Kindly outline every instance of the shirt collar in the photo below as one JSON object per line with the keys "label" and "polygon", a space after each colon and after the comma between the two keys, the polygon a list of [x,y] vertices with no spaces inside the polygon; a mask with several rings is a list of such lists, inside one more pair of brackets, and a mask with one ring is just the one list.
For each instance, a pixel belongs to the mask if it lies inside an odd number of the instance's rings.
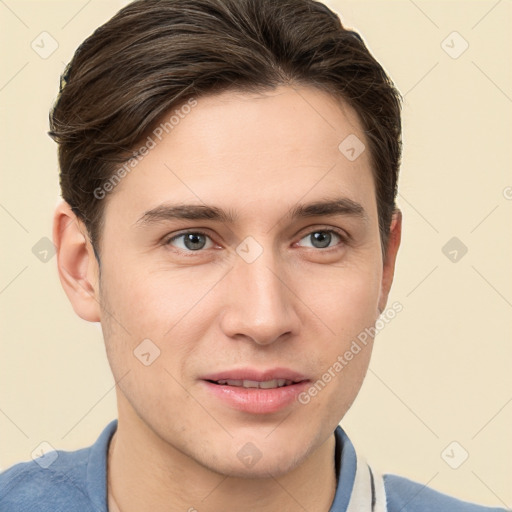
{"label": "shirt collar", "polygon": [[[107,512],[107,458],[109,443],[117,428],[117,418],[108,424],[102,432],[97,440],[91,447],[87,467],[87,490],[92,504],[97,512]],[[354,485],[357,463],[357,456],[353,445],[344,430],[339,425],[335,430],[335,465],[337,484],[335,496],[329,512],[345,512],[348,507]]]}
{"label": "shirt collar", "polygon": [[355,448],[342,427],[338,425],[334,432],[336,441],[335,456],[335,462],[337,482],[337,486],[334,499],[329,512],[344,512],[347,510],[353,490],[357,465],[357,458]]}

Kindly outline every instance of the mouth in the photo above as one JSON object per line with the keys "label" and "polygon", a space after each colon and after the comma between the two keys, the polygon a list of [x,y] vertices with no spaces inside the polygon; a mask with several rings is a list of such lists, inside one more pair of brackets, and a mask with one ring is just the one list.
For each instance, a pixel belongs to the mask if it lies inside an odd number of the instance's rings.
{"label": "mouth", "polygon": [[295,381],[287,379],[279,378],[281,379],[275,379],[263,381],[251,380],[223,379],[215,381],[206,379],[213,384],[247,388],[248,389],[252,388],[265,389],[274,389],[293,385],[305,381],[301,380]]}
{"label": "mouth", "polygon": [[235,369],[203,377],[204,386],[210,397],[218,400],[222,404],[232,409],[254,414],[271,414],[292,407],[297,400],[297,396],[309,385],[310,379],[300,373],[284,368],[277,368],[271,370],[261,371],[250,369]]}

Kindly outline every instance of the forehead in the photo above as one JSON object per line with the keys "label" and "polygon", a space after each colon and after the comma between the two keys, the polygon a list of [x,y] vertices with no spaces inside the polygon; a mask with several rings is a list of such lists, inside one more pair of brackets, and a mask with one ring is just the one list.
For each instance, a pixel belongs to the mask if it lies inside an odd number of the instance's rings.
{"label": "forehead", "polygon": [[[161,122],[141,145],[149,148],[135,166],[121,181],[109,198],[109,203],[119,206],[124,203],[127,215],[133,220],[136,214],[169,201],[204,204],[226,204],[229,208],[249,212],[251,206],[266,207],[268,212],[290,202],[295,203],[302,197],[310,201],[323,197],[346,195],[349,199],[366,204],[365,209],[371,212],[375,197],[369,152],[365,149],[366,141],[358,116],[352,108],[325,92],[309,87],[282,86],[273,90],[258,94],[229,91],[223,93],[199,98],[187,108],[177,108],[163,116]],[[347,158],[345,141],[349,141],[359,154],[357,158]]]}

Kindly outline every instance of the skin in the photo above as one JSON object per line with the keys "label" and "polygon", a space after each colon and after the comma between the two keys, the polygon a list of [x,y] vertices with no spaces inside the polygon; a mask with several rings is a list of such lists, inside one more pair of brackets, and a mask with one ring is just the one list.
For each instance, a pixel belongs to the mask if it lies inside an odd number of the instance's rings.
{"label": "skin", "polygon": [[[341,141],[353,133],[368,146],[357,115],[349,106],[314,88],[283,86],[261,95],[230,92],[199,98],[197,106],[108,194],[101,243],[101,275],[84,227],[63,201],[55,210],[54,233],[61,282],[77,315],[88,321],[101,321],[108,357],[117,385],[119,427],[110,446],[109,487],[122,511],[291,511],[301,507],[311,511],[329,511],[336,487],[334,468],[334,430],[355,399],[366,374],[372,347],[371,342],[306,405],[295,402],[279,412],[258,415],[236,410],[209,394],[200,378],[215,371],[248,366],[260,369],[287,367],[307,375],[313,382],[320,378],[360,333],[373,324],[386,306],[400,240],[401,213],[394,213],[386,256],[382,259],[374,182],[368,149],[351,162],[337,149]],[[235,223],[206,220],[168,220],[143,227],[136,222],[147,210],[165,203],[210,204],[237,215]],[[348,198],[364,207],[365,218],[355,215],[327,215],[291,219],[286,216],[295,205],[341,197]],[[132,352],[146,338],[159,347],[161,354],[149,367],[142,364]],[[198,229],[208,235],[201,250],[188,250],[183,237],[168,243],[170,236]],[[264,252],[250,264],[235,252],[238,245],[251,235]],[[252,468],[242,464],[236,454],[249,441],[261,452],[261,458]],[[317,248],[310,234],[336,229],[347,241],[332,234],[329,248]]]}

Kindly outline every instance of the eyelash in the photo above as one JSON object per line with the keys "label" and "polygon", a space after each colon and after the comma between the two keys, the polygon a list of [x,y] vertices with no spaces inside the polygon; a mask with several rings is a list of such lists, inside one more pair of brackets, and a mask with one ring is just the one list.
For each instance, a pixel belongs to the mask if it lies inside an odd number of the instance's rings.
{"label": "eyelash", "polygon": [[[336,249],[339,245],[347,243],[349,236],[337,230],[330,228],[319,228],[311,231],[302,236],[299,241],[315,233],[319,232],[333,234],[340,238],[340,243],[336,245],[323,248],[308,247],[308,249],[316,249],[319,251],[326,252],[330,250]],[[200,230],[189,230],[177,234],[163,240],[163,245],[166,246],[171,245],[171,242],[190,234],[194,234],[203,236],[213,241],[208,233]],[[208,249],[199,249],[195,251],[191,250],[185,250],[173,247],[174,249],[183,254],[192,255],[196,253],[202,253]]]}

